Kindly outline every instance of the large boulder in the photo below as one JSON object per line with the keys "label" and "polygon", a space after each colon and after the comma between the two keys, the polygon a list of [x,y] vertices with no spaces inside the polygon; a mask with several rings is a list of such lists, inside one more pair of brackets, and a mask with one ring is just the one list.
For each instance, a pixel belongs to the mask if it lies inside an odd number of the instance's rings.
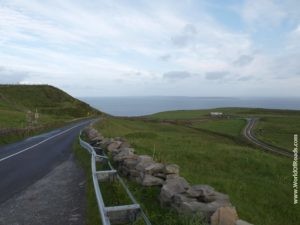
{"label": "large boulder", "polygon": [[113,141],[111,138],[105,138],[101,140],[100,145],[101,148],[106,149],[109,144]]}
{"label": "large boulder", "polygon": [[169,175],[167,174],[179,174],[179,166],[175,164],[169,164],[165,165],[165,166],[164,170],[165,174]]}
{"label": "large boulder", "polygon": [[103,138],[103,136],[95,129],[91,127],[89,127],[85,129],[84,132],[85,132],[87,136],[90,141],[94,141],[99,140],[100,142]]}
{"label": "large boulder", "polygon": [[145,168],[145,173],[153,175],[154,174],[158,174],[163,173],[164,168],[164,164],[160,163],[154,163],[152,164],[151,164]]}
{"label": "large boulder", "polygon": [[187,189],[187,194],[191,197],[197,198],[198,201],[207,203],[216,201],[220,203],[224,202],[224,205],[228,205],[230,203],[229,200],[229,196],[225,194],[218,192],[215,191],[214,188],[208,185],[193,185],[188,191]]}
{"label": "large boulder", "polygon": [[182,201],[180,205],[173,205],[173,206],[177,211],[178,213],[185,214],[197,214],[201,215],[202,218],[208,221],[209,221],[214,212],[216,212],[217,209],[221,207],[217,202],[208,203],[200,202],[192,199],[188,201]]}
{"label": "large boulder", "polygon": [[144,174],[143,179],[141,184],[144,186],[161,186],[164,182],[164,180],[160,178],[152,176],[153,175],[148,174]]}
{"label": "large boulder", "polygon": [[197,185],[193,185],[190,190],[192,192],[196,193],[197,197],[202,196],[208,196],[214,193],[215,192],[214,188],[208,185],[205,185],[199,184]]}
{"label": "large boulder", "polygon": [[112,151],[119,148],[122,143],[121,141],[115,141],[111,142],[107,147],[107,151],[109,152],[113,152]]}
{"label": "large boulder", "polygon": [[119,153],[114,156],[113,155],[113,160],[116,162],[120,162],[125,160],[126,159],[135,158],[134,153],[134,149],[132,148],[126,148],[122,149]]}
{"label": "large boulder", "polygon": [[152,157],[145,155],[140,155],[138,159],[138,164],[136,166],[136,170],[141,171],[139,172],[144,172],[146,168],[152,165],[153,164],[155,164],[154,159],[153,161]]}
{"label": "large boulder", "polygon": [[236,211],[235,208],[231,207],[221,207],[217,209],[211,217],[211,225],[236,225],[236,221],[238,220],[238,216]]}
{"label": "large boulder", "polygon": [[126,141],[123,141],[119,147],[120,148],[127,148],[132,147],[129,145],[131,144]]}
{"label": "large boulder", "polygon": [[138,163],[138,157],[137,155],[133,155],[129,158],[127,158],[123,160],[123,166],[128,168],[129,169],[135,169],[135,168]]}
{"label": "large boulder", "polygon": [[171,179],[167,179],[161,189],[160,196],[160,201],[162,205],[171,205],[173,196],[176,194],[185,193],[190,187],[190,186],[186,180],[182,177],[178,177]]}
{"label": "large boulder", "polygon": [[251,224],[245,221],[239,219],[239,221],[238,219],[235,223],[235,225],[254,225],[252,224]]}

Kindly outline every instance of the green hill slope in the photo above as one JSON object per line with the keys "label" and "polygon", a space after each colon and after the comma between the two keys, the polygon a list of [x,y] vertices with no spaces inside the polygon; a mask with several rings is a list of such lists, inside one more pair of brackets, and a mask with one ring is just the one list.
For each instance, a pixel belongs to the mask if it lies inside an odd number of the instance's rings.
{"label": "green hill slope", "polygon": [[51,115],[61,115],[73,117],[84,117],[93,114],[97,113],[97,111],[89,106],[89,105],[73,97],[59,89],[52,86],[44,85],[0,85],[0,110],[9,110],[22,111],[31,110],[33,111],[37,109],[39,112]]}
{"label": "green hill slope", "polygon": [[[79,118],[94,116],[101,114],[101,113],[87,104],[73,97],[61,90],[52,86],[46,85],[0,85],[0,143],[7,143],[12,141],[15,139],[8,136],[15,136],[22,137],[51,128],[55,127]],[[28,132],[28,130],[33,131],[35,132]]]}

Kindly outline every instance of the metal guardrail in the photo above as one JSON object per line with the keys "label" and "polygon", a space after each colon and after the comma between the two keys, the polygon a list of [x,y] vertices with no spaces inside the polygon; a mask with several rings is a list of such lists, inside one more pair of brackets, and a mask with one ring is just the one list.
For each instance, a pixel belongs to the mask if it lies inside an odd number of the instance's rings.
{"label": "metal guardrail", "polygon": [[[103,155],[98,155],[95,150],[98,147],[94,147],[89,144],[81,139],[81,131],[80,133],[79,140],[82,147],[88,151],[91,155],[91,163],[92,175],[95,193],[96,195],[99,212],[101,219],[103,225],[121,224],[134,222],[140,215],[146,225],[151,225],[151,223],[141,208],[128,188],[123,180],[116,171],[111,164],[108,158],[102,150]],[[100,183],[108,181],[113,182],[118,181],[122,185],[128,196],[133,203],[129,205],[123,205],[107,207],[105,206],[100,187]],[[101,163],[105,163],[109,166],[110,170],[97,171],[96,166],[97,162]]]}

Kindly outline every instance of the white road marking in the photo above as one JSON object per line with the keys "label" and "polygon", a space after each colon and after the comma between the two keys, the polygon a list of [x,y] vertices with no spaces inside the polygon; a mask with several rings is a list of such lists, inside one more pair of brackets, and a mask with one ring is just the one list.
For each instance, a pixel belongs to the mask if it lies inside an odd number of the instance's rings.
{"label": "white road marking", "polygon": [[15,156],[31,149],[35,147],[52,139],[63,134],[68,132],[69,131],[82,125],[84,124],[79,124],[59,133],[44,140],[38,143],[24,149],[11,155],[5,157],[1,159],[0,158],[0,162],[1,162]]}

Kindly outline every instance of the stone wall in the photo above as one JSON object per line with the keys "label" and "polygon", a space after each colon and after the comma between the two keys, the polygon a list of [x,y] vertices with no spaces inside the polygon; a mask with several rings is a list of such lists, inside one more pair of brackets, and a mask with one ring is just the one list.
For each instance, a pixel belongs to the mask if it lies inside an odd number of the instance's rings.
{"label": "stone wall", "polygon": [[187,182],[185,178],[180,176],[180,169],[178,165],[174,164],[169,164],[156,162],[151,156],[145,155],[139,155],[135,154],[135,151],[125,139],[117,137],[118,138],[104,138],[98,131],[90,127],[84,130],[89,139],[92,144],[100,146],[117,164],[119,173],[143,186],[151,187],[152,186],[157,186],[161,187],[159,198],[162,207],[171,207],[181,214],[197,214],[212,225],[251,225],[248,223],[238,219],[237,212],[231,203],[228,195],[218,192],[211,186],[203,184],[192,185]]}

